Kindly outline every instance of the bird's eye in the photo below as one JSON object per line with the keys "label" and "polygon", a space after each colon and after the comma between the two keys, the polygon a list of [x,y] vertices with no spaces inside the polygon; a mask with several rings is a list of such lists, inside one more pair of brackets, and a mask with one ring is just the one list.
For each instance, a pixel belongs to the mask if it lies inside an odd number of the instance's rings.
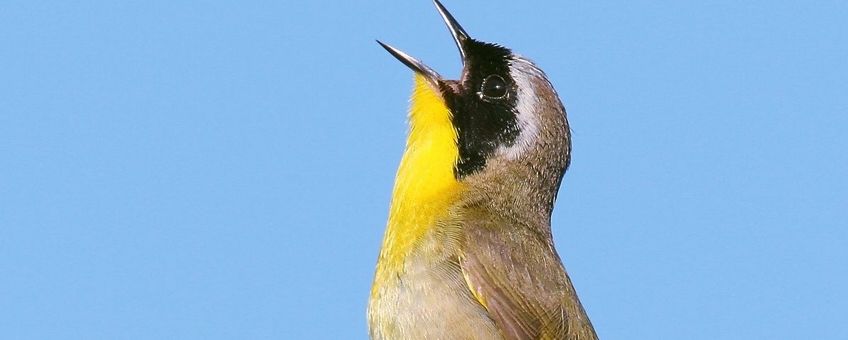
{"label": "bird's eye", "polygon": [[481,88],[481,95],[486,99],[499,99],[505,97],[507,94],[507,85],[504,79],[498,75],[488,75],[483,82]]}

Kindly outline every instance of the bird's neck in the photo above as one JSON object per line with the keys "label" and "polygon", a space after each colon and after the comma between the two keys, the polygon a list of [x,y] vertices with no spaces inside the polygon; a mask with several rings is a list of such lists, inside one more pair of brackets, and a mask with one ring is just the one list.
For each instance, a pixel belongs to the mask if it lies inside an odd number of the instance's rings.
{"label": "bird's neck", "polygon": [[383,269],[390,271],[399,269],[417,241],[431,229],[439,219],[446,217],[450,208],[458,199],[463,189],[463,185],[455,179],[453,170],[459,153],[456,143],[457,133],[451,121],[450,113],[443,100],[430,86],[422,76],[416,76],[410,111],[410,130],[405,151],[398,170],[394,187],[390,212],[378,266],[378,276]]}

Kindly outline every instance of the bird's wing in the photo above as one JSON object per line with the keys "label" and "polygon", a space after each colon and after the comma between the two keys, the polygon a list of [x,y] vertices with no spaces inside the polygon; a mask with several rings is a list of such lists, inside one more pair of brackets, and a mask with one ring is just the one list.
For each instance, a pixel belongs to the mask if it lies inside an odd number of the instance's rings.
{"label": "bird's wing", "polygon": [[549,237],[542,234],[536,228],[494,217],[490,214],[477,214],[469,217],[465,226],[467,241],[460,263],[468,288],[498,326],[507,339],[597,339],[596,335],[578,299]]}

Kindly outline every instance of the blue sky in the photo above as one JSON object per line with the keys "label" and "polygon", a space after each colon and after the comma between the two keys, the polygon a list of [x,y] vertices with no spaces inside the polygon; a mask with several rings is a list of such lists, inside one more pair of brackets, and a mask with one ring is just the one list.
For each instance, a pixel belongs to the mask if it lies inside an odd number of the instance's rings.
{"label": "blue sky", "polygon": [[[394,173],[402,151],[412,74],[373,41],[378,38],[417,56],[443,74],[454,78],[460,70],[458,52],[429,0],[357,2],[145,2],[141,3],[16,1],[4,4],[0,13],[0,261],[0,327],[4,339],[366,339],[365,306],[386,217]],[[848,136],[848,3],[841,1],[444,1],[471,36],[505,45],[535,61],[546,71],[566,104],[573,131],[574,158],[558,200],[553,225],[557,246],[602,339],[848,339],[843,317],[848,306]]]}

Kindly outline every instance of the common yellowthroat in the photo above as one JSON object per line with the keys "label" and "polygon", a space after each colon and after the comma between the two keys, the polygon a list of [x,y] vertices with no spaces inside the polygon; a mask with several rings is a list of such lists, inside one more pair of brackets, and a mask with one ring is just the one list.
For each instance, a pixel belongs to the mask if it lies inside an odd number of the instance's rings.
{"label": "common yellowthroat", "polygon": [[472,39],[440,2],[435,0],[436,7],[448,27],[462,58],[463,68],[460,80],[447,80],[420,61],[397,49],[378,41],[391,54],[414,71],[414,86],[409,114],[410,130],[394,186],[391,207],[368,306],[370,337],[374,339],[598,339],[596,334],[554,247],[550,223],[552,209],[564,173],[570,162],[571,137],[564,107],[545,73],[531,61],[502,46]]}

